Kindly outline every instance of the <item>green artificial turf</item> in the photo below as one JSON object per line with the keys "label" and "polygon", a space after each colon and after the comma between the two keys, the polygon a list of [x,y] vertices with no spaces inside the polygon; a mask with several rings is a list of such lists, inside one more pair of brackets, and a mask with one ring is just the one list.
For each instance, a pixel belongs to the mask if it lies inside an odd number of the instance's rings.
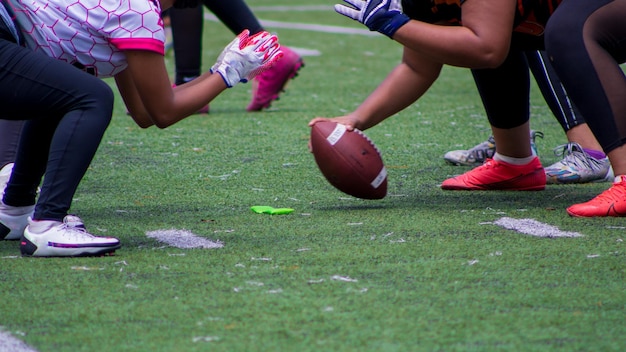
{"label": "green artificial turf", "polygon": [[[622,351],[626,346],[625,219],[581,219],[567,217],[565,207],[591,198],[608,187],[608,183],[550,186],[540,192],[446,192],[438,188],[443,179],[470,169],[446,164],[442,157],[447,150],[468,148],[489,137],[489,126],[468,69],[446,67],[437,83],[418,103],[366,132],[381,151],[388,170],[389,191],[386,198],[376,201],[357,200],[336,190],[323,178],[308,150],[309,120],[315,116],[336,117],[354,109],[400,60],[401,46],[386,38],[277,29],[282,44],[319,51],[321,55],[304,57],[306,65],[268,112],[246,113],[251,84],[236,86],[211,103],[211,114],[193,116],[165,130],[138,128],[127,115],[121,99],[117,98],[114,119],[77,193],[71,211],[81,216],[92,234],[117,236],[124,245],[114,256],[98,258],[20,258],[17,242],[0,241],[0,327],[40,351],[603,351]],[[531,126],[546,135],[536,143],[545,166],[559,159],[551,149],[567,140],[533,85]],[[583,235],[576,238],[539,238],[503,228],[492,223],[500,218],[531,219]],[[361,28],[331,11],[295,12],[258,11],[259,19]],[[182,229],[225,245],[217,249],[179,249],[146,237],[147,231]],[[232,36],[220,23],[205,23],[204,64],[207,68]],[[288,215],[257,214],[249,208],[256,205],[295,209]],[[289,0],[250,0],[250,6],[293,5]],[[318,1],[309,5],[333,5],[335,1]]]}

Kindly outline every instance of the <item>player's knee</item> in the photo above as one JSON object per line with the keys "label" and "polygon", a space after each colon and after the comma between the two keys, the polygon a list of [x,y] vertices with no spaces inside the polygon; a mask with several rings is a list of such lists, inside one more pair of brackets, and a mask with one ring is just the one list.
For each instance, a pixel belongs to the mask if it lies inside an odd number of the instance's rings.
{"label": "player's knee", "polygon": [[569,55],[572,50],[576,50],[576,42],[582,42],[582,38],[575,33],[582,33],[581,25],[562,13],[556,12],[546,26],[544,39],[547,53],[552,59],[556,56],[565,55]]}
{"label": "player's knee", "polygon": [[100,115],[107,116],[111,116],[113,112],[114,98],[114,94],[110,86],[105,82],[99,79],[96,79],[89,84],[83,92],[87,95],[85,99],[92,107],[92,109],[98,111]]}

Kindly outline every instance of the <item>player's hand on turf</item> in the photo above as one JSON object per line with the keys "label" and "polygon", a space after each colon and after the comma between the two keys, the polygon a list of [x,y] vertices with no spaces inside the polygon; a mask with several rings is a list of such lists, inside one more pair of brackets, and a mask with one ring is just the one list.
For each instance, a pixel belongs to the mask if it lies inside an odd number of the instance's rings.
{"label": "player's hand on turf", "polygon": [[264,31],[251,36],[249,30],[245,30],[226,46],[211,69],[211,73],[219,73],[228,87],[232,87],[240,82],[246,82],[268,69],[278,60],[283,56],[282,52],[276,36]]}
{"label": "player's hand on turf", "polygon": [[410,18],[402,12],[401,0],[343,0],[352,6],[347,6],[343,4],[336,4],[334,7],[336,12],[359,22],[365,25],[372,31],[377,31],[391,38],[400,27],[408,22]]}

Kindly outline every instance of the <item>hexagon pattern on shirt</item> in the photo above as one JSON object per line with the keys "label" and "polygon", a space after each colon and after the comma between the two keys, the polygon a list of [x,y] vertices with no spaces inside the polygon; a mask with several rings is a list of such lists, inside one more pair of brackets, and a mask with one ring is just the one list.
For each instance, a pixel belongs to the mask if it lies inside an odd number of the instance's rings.
{"label": "hexagon pattern on shirt", "polygon": [[15,15],[16,22],[24,35],[27,46],[54,58],[70,63],[100,77],[110,77],[124,70],[127,64],[123,51],[131,49],[148,50],[164,55],[165,34],[158,1],[150,0],[7,0]]}

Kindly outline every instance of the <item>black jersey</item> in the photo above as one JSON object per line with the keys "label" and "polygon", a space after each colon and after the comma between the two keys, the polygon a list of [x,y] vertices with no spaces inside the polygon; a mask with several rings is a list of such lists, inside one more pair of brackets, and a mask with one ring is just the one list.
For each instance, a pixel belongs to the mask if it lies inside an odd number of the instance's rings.
{"label": "black jersey", "polygon": [[[403,11],[411,18],[417,20],[429,23],[461,24],[462,20],[461,15],[461,6],[466,0],[402,0]],[[517,0],[516,14],[513,31],[538,36],[542,35],[548,19],[562,0]]]}

